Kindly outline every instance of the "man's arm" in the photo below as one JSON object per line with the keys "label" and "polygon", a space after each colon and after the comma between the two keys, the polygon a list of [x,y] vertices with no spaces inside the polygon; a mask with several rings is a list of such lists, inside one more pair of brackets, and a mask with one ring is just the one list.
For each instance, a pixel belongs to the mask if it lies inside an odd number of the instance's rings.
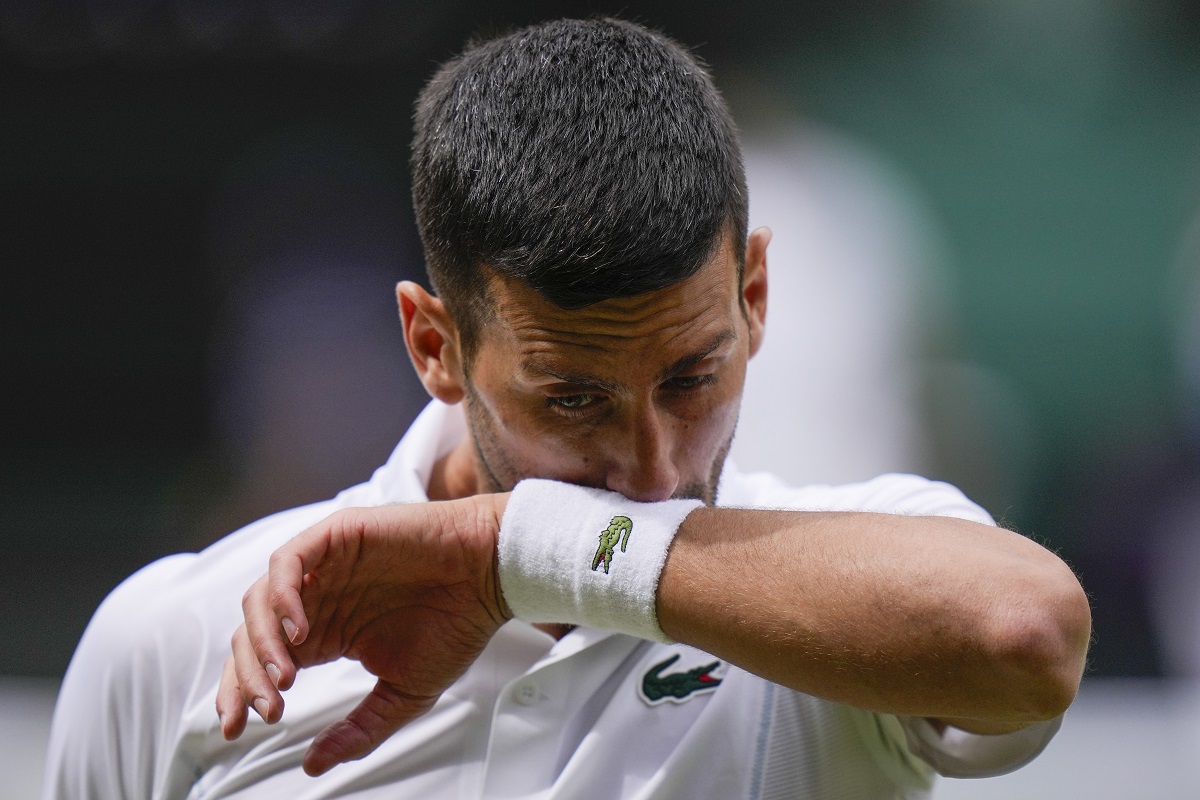
{"label": "man's arm", "polygon": [[243,596],[244,623],[234,633],[215,701],[223,735],[230,740],[241,735],[251,706],[268,723],[278,722],[284,712],[281,692],[293,684],[297,669],[347,657],[357,660],[379,679],[373,691],[344,719],[327,727],[314,739],[302,763],[309,775],[319,775],[337,764],[366,756],[403,725],[429,710],[443,692],[473,663],[496,630],[512,616],[500,592],[496,571],[498,531],[508,495],[479,495],[464,500],[343,509],[298,535],[271,555],[269,570]]}
{"label": "man's arm", "polygon": [[1090,612],[1085,594],[1069,568],[1049,551],[1010,531],[960,519],[845,512],[823,513],[701,508],[688,515],[674,539],[659,583],[657,609],[660,625],[669,636],[723,658],[769,680],[812,695],[876,711],[935,718],[975,733],[1001,733],[1062,714],[1077,692],[1090,635]]}
{"label": "man's arm", "polygon": [[[773,681],[810,694],[878,711],[935,717],[976,732],[1001,732],[1058,715],[1075,696],[1091,626],[1086,598],[1070,570],[1052,554],[1017,534],[953,518],[699,508],[686,517],[672,543],[658,586],[657,614],[664,632]],[[305,763],[312,774],[365,754],[432,703],[469,665],[510,612],[497,588],[496,542],[508,495],[487,495],[449,503],[362,509],[333,516],[275,552],[270,571],[244,597],[246,624],[238,632],[217,699],[224,732],[231,738],[241,731],[248,703],[272,723],[282,715],[282,699],[274,687],[290,687],[296,668],[344,656],[356,658],[381,679],[375,691],[351,716],[316,738]]]}

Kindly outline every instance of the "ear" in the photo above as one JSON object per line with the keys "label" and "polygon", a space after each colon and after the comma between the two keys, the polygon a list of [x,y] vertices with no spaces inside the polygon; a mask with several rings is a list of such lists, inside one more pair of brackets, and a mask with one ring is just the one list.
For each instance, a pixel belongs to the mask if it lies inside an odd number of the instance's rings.
{"label": "ear", "polygon": [[460,403],[464,395],[464,382],[461,358],[461,349],[455,326],[441,300],[431,295],[421,286],[408,280],[397,283],[396,292],[406,348],[418,376],[431,396],[448,404]]}
{"label": "ear", "polygon": [[748,238],[746,250],[742,284],[742,301],[748,321],[750,334],[750,356],[755,355],[760,347],[764,336],[767,305],[767,262],[766,251],[772,235],[768,228],[760,227],[751,232]]}

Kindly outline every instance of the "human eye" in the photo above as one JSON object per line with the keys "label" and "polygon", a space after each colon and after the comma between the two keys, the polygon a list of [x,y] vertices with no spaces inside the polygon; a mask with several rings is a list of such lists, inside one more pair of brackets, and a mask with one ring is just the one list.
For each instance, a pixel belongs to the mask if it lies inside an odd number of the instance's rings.
{"label": "human eye", "polygon": [[677,393],[683,394],[697,390],[707,385],[715,383],[716,377],[713,373],[706,374],[683,376],[677,376],[666,381],[663,385],[666,390]]}
{"label": "human eye", "polygon": [[602,399],[601,395],[593,393],[578,393],[576,394],[552,396],[547,397],[547,405],[559,413],[569,416],[579,416],[598,406]]}

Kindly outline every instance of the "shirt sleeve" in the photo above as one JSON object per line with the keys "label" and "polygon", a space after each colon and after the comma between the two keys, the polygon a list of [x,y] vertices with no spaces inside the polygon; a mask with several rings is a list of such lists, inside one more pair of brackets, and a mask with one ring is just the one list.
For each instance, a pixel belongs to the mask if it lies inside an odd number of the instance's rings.
{"label": "shirt sleeve", "polygon": [[[1016,770],[1031,761],[1041,753],[1060,728],[1061,718],[1035,724],[1015,732],[999,735],[978,735],[948,726],[940,733],[927,719],[916,717],[897,717],[909,752],[929,765],[942,776],[959,778],[995,776]],[[939,516],[959,518],[989,525],[996,524],[991,516],[952,485],[914,475],[893,473],[860,483],[829,487],[804,487],[790,498],[789,507],[807,510],[860,511],[916,516]]]}
{"label": "shirt sleeve", "polygon": [[[281,512],[233,533],[201,552],[177,554],[152,563],[125,580],[100,605],[84,633],[66,673],[54,711],[44,777],[43,800],[148,800],[153,797],[180,796],[197,780],[209,740],[220,742],[214,699],[223,661],[229,654],[230,636],[242,619],[241,594],[265,570],[272,550],[334,509],[337,503],[327,502]],[[197,726],[203,732],[199,738],[183,735]]]}
{"label": "shirt sleeve", "polygon": [[885,513],[909,516],[937,516],[958,518],[995,526],[993,518],[981,507],[967,498],[958,488],[950,484],[909,474],[890,473],[865,482],[836,488],[833,492],[838,504],[846,510]]}
{"label": "shirt sleeve", "polygon": [[1062,720],[1061,715],[1053,720],[1037,723],[1013,732],[997,735],[980,735],[947,726],[940,732],[929,720],[918,717],[899,717],[910,751],[932,766],[941,776],[955,778],[982,778],[1006,774],[1026,765],[1040,754],[1060,728]]}
{"label": "shirt sleeve", "polygon": [[[1016,770],[1030,762],[1042,752],[1061,726],[1062,716],[1009,733],[998,735],[980,735],[947,726],[940,732],[928,720],[918,717],[898,717],[909,749],[944,777],[975,778],[996,776]],[[911,475],[889,474],[857,486],[860,509],[908,515],[956,517],[990,525],[995,524],[991,516],[952,485]]]}
{"label": "shirt sleeve", "polygon": [[890,473],[862,482],[839,485],[813,485],[793,488],[765,472],[748,475],[736,475],[730,479],[723,477],[719,506],[779,509],[802,511],[868,512],[913,516],[935,516],[952,517],[992,525],[996,522],[982,507],[968,499],[958,488],[950,484],[910,474]]}
{"label": "shirt sleeve", "polygon": [[174,556],[150,565],[129,578],[101,604],[87,628],[67,670],[55,707],[48,748],[43,793],[44,800],[72,800],[119,797],[134,800],[152,797],[156,755],[169,723],[170,705],[164,701],[173,688],[163,681],[171,678],[157,640],[149,633],[161,590],[178,577],[191,556]]}
{"label": "shirt sleeve", "polygon": [[[1005,774],[1024,766],[1039,755],[1058,731],[1062,716],[1006,734],[982,735],[947,726],[940,732],[929,720],[918,717],[899,717],[909,750],[931,766],[942,776],[958,778],[980,778]],[[995,524],[991,516],[952,485],[910,475],[890,474],[859,485],[861,509],[908,515],[956,517],[990,525]]]}

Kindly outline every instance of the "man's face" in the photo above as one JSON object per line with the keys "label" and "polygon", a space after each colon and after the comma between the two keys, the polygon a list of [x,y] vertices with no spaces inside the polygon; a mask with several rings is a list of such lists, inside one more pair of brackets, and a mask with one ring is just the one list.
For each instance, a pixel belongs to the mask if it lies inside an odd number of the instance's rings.
{"label": "man's face", "polygon": [[[509,491],[521,478],[540,477],[611,490],[646,503],[674,497],[695,497],[711,504],[736,424],[747,361],[760,343],[765,301],[765,230],[750,237],[743,290],[739,290],[734,252],[728,243],[695,275],[679,284],[632,298],[608,300],[577,310],[562,310],[520,281],[491,274],[490,296],[496,314],[482,329],[465,384],[468,417],[475,447],[477,477],[481,491]],[[746,296],[745,313],[738,295]]]}

